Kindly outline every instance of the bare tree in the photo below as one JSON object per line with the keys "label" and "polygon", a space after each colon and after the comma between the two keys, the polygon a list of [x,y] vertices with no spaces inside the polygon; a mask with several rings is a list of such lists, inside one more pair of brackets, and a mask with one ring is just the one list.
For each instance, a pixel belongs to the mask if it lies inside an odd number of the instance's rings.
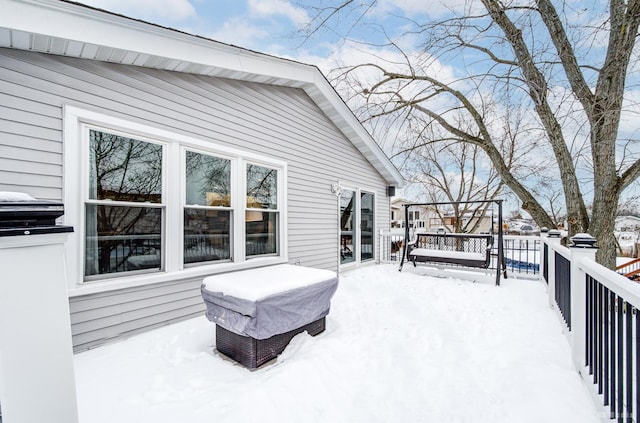
{"label": "bare tree", "polygon": [[[416,174],[410,181],[421,185],[428,201],[435,203],[449,202],[453,204],[450,209],[453,216],[453,232],[460,233],[472,233],[476,231],[494,203],[490,201],[496,199],[501,192],[503,185],[498,176],[488,164],[486,159],[479,158],[484,154],[480,148],[471,144],[454,142],[430,144],[412,156],[411,160],[415,162],[415,170]],[[436,213],[441,220],[446,216],[440,208],[436,208]]]}
{"label": "bare tree", "polygon": [[[370,61],[338,70],[335,83],[348,87],[355,104],[361,104],[360,117],[370,122],[373,130],[386,126],[399,131],[420,121],[439,127],[446,135],[442,140],[456,139],[480,147],[489,158],[502,181],[522,201],[522,207],[542,226],[554,226],[554,219],[522,174],[527,162],[538,160],[537,166],[552,170],[561,184],[570,233],[589,232],[599,240],[598,261],[609,268],[615,266],[614,220],[621,194],[640,174],[638,151],[621,153],[620,123],[640,20],[640,0],[610,0],[608,10],[595,10],[596,2],[588,11],[574,10],[569,3],[546,0],[512,1],[482,0],[478,2],[469,1],[464,11],[440,21],[418,22],[407,20],[405,34],[423,41],[420,52],[409,52],[399,41],[388,39],[386,47],[395,49],[397,60],[385,60],[379,55]],[[362,2],[342,1],[332,7],[319,8],[309,32],[349,18],[355,26],[362,24],[378,2],[372,0]],[[501,125],[515,109],[522,119],[520,131],[511,134]],[[453,74],[441,74],[436,65],[449,62],[462,63]],[[527,141],[536,154],[518,158],[514,153]],[[592,213],[588,213],[585,195],[593,196]]]}

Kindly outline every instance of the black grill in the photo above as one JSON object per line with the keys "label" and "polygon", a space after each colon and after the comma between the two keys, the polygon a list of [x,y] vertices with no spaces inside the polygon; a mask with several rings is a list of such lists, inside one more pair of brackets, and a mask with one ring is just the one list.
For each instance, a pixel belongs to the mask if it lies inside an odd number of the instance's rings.
{"label": "black grill", "polygon": [[30,235],[35,234],[72,232],[73,228],[69,226],[56,225],[56,219],[60,217],[64,214],[64,207],[62,203],[50,201],[36,200],[32,201],[0,201],[0,236]]}

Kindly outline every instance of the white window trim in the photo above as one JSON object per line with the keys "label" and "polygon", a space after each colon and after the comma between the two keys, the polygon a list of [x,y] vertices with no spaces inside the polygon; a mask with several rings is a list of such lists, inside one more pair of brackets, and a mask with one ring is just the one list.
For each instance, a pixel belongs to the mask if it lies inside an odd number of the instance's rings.
{"label": "white window trim", "polygon": [[361,217],[361,193],[368,193],[373,195],[373,214],[374,226],[372,230],[373,232],[373,245],[372,258],[364,261],[362,261],[359,254],[359,263],[367,264],[371,263],[375,263],[378,259],[378,250],[379,246],[378,229],[379,225],[378,216],[379,207],[378,206],[378,193],[375,189],[371,189],[367,187],[361,187],[359,190],[358,200],[360,211],[358,218],[360,227],[359,234],[359,243],[362,244]]}
{"label": "white window trim", "polygon": [[[275,167],[267,162],[252,160],[245,160],[242,164],[242,186],[246,188],[247,164],[255,165],[278,170],[277,183],[278,190],[277,197],[277,209],[265,210],[260,211],[283,213],[282,207],[284,199],[284,195],[281,188],[283,182],[284,182],[282,173],[279,168]],[[240,211],[245,217],[248,210],[256,210],[247,208],[246,203],[246,189],[242,198],[242,203]],[[242,232],[242,237],[241,239],[244,244],[246,236],[246,225],[243,217],[240,223],[242,227],[238,229]],[[243,260],[252,260],[260,258],[259,256],[252,256],[247,259],[245,247],[243,245],[242,248]],[[278,250],[280,254],[282,251],[282,239],[278,238]],[[283,222],[280,218],[279,225],[286,225],[286,221]],[[279,232],[278,237],[282,236],[282,231]]]}
{"label": "white window trim", "polygon": [[359,210],[359,193],[358,188],[352,185],[344,185],[342,188],[342,192],[347,191],[352,191],[356,199],[356,205],[355,210],[353,210],[354,215],[353,224],[354,228],[352,237],[352,241],[354,258],[353,262],[341,263],[341,257],[340,253],[341,243],[341,237],[342,233],[340,220],[341,218],[341,206],[340,201],[342,193],[338,196],[337,207],[337,222],[338,241],[336,246],[337,250],[338,267],[340,271],[342,271],[357,267],[359,262],[359,255],[356,254],[359,246],[359,240],[356,236],[357,230],[356,231],[359,219],[358,213],[355,212]]}
{"label": "white window trim", "polygon": [[[379,224],[379,214],[378,200],[380,193],[374,188],[366,186],[361,186],[357,184],[345,184],[342,188],[345,190],[353,191],[356,198],[356,205],[354,226],[355,230],[353,235],[354,251],[356,258],[353,262],[342,264],[340,261],[340,240],[341,232],[340,223],[337,224],[338,238],[337,248],[338,266],[339,271],[345,271],[363,265],[367,265],[371,263],[375,263],[378,259],[378,255],[379,241],[377,236]],[[361,192],[369,193],[374,195],[374,241],[373,258],[365,261],[361,260],[361,209]],[[338,221],[340,218],[340,201],[338,196],[337,208],[338,216]]]}
{"label": "white window trim", "polygon": [[[213,155],[221,158],[230,160],[230,176],[231,178],[230,183],[232,188],[231,197],[231,205],[227,208],[218,208],[221,210],[229,210],[231,214],[231,224],[230,229],[232,238],[231,257],[231,261],[227,261],[226,263],[238,262],[236,251],[236,244],[239,242],[234,235],[241,236],[236,232],[235,223],[238,220],[236,216],[238,212],[237,208],[236,199],[238,193],[233,191],[233,187],[237,187],[240,182],[238,180],[238,164],[237,157],[230,154],[225,154],[205,149],[182,145],[180,155],[180,180],[178,190],[186,186],[186,171],[185,167],[186,157],[186,152],[189,151],[195,152],[200,154]],[[184,238],[182,235],[178,241],[180,244],[179,253],[175,259],[180,270],[198,266],[184,266]],[[183,211],[187,205],[186,202],[186,193],[182,190],[180,197],[181,210],[175,221],[178,221],[181,228],[184,228],[184,215]],[[219,265],[223,263],[215,263]]]}
{"label": "white window trim", "polygon": [[[80,152],[81,162],[80,166],[83,170],[83,174],[76,180],[80,189],[76,191],[80,198],[80,223],[82,223],[86,204],[114,205],[102,200],[89,198],[89,182],[87,176],[89,172],[89,130],[101,131],[124,137],[129,137],[133,134],[97,125],[84,123],[80,123]],[[150,204],[122,201],[117,201],[117,205],[128,207],[141,207],[158,208],[164,210],[164,220],[168,221],[172,221],[168,215],[169,211],[167,205],[171,198],[169,194],[167,185],[169,169],[173,166],[169,163],[164,162],[162,167],[161,178],[162,189],[161,194],[162,201],[159,203]],[[168,160],[170,145],[165,142],[136,134],[136,140],[160,146],[162,149],[163,160]],[[170,231],[162,231],[161,243],[163,251],[171,243],[178,242],[170,236]],[[99,282],[110,278],[108,274],[104,275],[92,275],[84,283],[90,283]],[[82,231],[81,245],[80,250],[86,251],[84,243],[85,225],[80,226],[76,226],[76,230]],[[166,269],[168,265],[167,260],[167,256],[161,265]],[[84,275],[84,255],[81,260],[82,272]],[[164,222],[162,226],[167,226]]]}
{"label": "white window trim", "polygon": [[[63,131],[64,149],[63,198],[65,209],[63,224],[75,227],[68,239],[66,253],[66,267],[69,293],[71,297],[157,283],[186,279],[248,268],[288,262],[287,194],[287,162],[226,146],[232,144],[234,140],[221,138],[214,141],[208,141],[141,124],[95,111],[64,105],[63,110],[64,122]],[[166,197],[166,218],[165,239],[166,245],[182,246],[182,224],[170,226],[169,222],[183,222],[184,188],[184,175],[182,162],[184,147],[232,159],[232,183],[244,185],[246,177],[243,173],[246,161],[278,169],[278,199],[280,218],[280,250],[278,256],[256,257],[246,260],[244,256],[244,196],[238,194],[241,190],[236,189],[232,194],[234,250],[233,261],[185,268],[181,258],[182,254],[166,254],[165,271],[123,276],[87,282],[84,281],[84,200],[87,187],[88,162],[84,159],[84,129],[88,125],[149,139],[166,144],[166,170],[163,174],[163,193]],[[167,177],[179,173],[180,178]]]}

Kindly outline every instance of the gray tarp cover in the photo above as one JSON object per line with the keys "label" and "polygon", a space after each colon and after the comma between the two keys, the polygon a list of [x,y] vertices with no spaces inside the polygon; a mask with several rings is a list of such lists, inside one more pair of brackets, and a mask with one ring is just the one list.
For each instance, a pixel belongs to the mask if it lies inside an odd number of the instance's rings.
{"label": "gray tarp cover", "polygon": [[201,292],[207,309],[206,315],[209,320],[234,333],[258,339],[264,339],[296,329],[326,316],[329,312],[331,299],[337,289],[339,277],[334,273],[329,272],[334,276],[324,281],[278,293],[256,300],[248,300],[207,290],[205,284],[202,285]]}

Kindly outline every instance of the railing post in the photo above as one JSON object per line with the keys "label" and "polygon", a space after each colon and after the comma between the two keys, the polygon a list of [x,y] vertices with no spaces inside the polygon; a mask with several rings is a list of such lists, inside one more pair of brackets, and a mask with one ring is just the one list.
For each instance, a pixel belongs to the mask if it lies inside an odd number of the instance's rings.
{"label": "railing post", "polygon": [[[545,271],[545,259],[544,255],[545,251],[545,240],[548,236],[549,229],[545,227],[541,227],[540,233],[539,252],[538,250],[539,258],[539,276],[544,279]],[[545,284],[549,282],[545,280]]]}
{"label": "railing post", "polygon": [[377,241],[378,249],[379,252],[377,264],[383,263],[387,261],[385,260],[386,256],[386,249],[384,241],[383,233],[383,229],[379,229],[378,232],[378,237]]}
{"label": "railing post", "polygon": [[571,252],[571,320],[571,347],[573,360],[577,370],[581,372],[585,365],[584,359],[585,355],[586,319],[586,273],[580,266],[586,260],[591,260],[595,261],[595,255],[597,251],[597,247],[595,247],[595,238],[588,234],[576,234],[571,240],[572,244],[570,248]]}
{"label": "railing post", "polygon": [[[555,305],[556,300],[555,299],[555,248],[548,248],[548,252],[547,263],[548,267],[547,271],[548,283],[548,297],[549,305],[553,308]],[[550,230],[547,234],[545,240],[544,238],[542,244],[546,243],[548,245],[552,244],[556,245],[560,245],[560,237],[561,233],[557,230]]]}

